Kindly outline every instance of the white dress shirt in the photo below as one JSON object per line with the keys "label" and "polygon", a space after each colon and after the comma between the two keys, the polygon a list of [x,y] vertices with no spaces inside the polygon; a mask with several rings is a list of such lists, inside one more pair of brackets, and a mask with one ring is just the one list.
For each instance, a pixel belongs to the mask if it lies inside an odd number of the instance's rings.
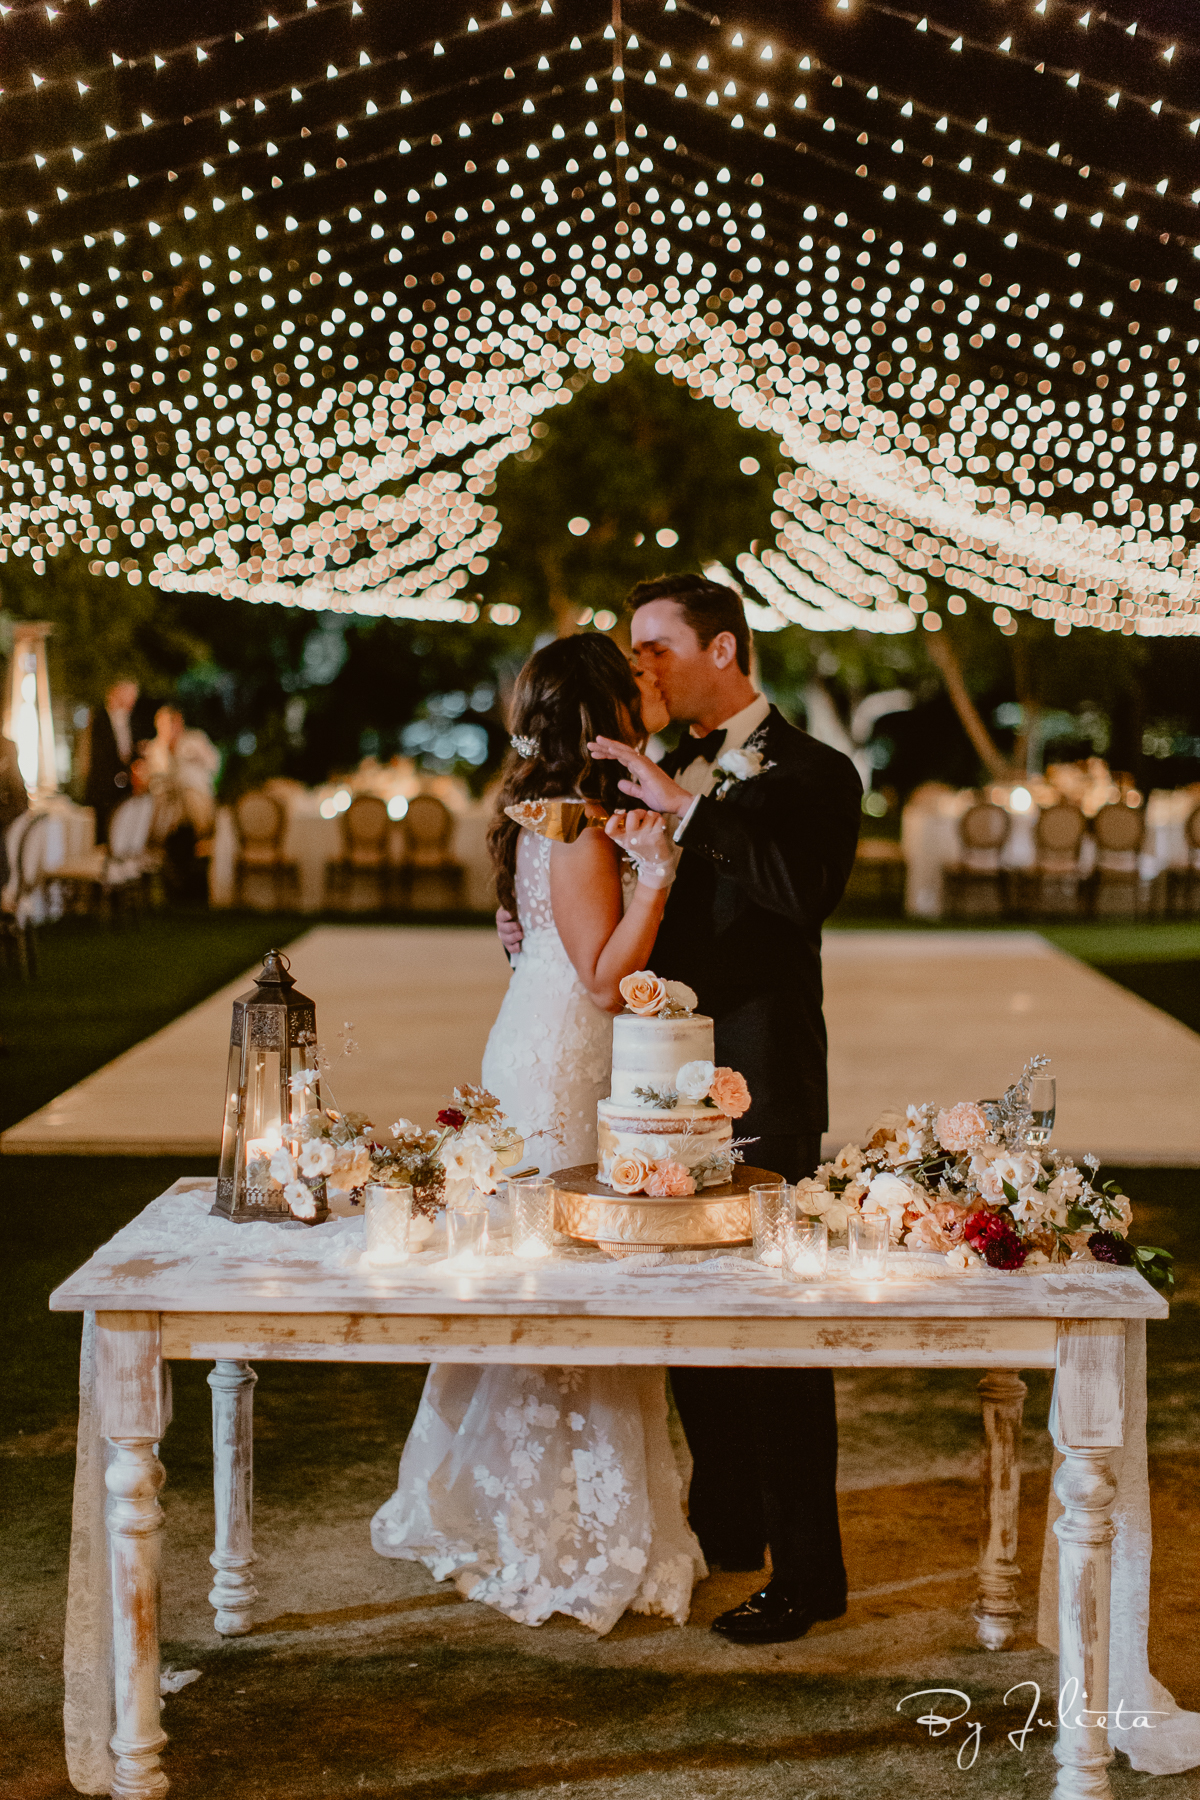
{"label": "white dress shirt", "polygon": [[[759,693],[752,702],[717,728],[726,734],[717,757],[728,750],[742,747],[767,719],[771,705],[766,697]],[[698,756],[674,777],[677,783],[695,797],[680,821],[674,836],[676,842],[680,843],[698,798],[709,794],[718,783],[718,774],[715,768],[716,756],[711,763]],[[702,732],[697,733],[693,727],[693,735],[708,735]]]}
{"label": "white dress shirt", "polygon": [[107,709],[118,751],[123,761],[127,763],[131,761],[133,756],[133,744],[131,728],[131,712]]}

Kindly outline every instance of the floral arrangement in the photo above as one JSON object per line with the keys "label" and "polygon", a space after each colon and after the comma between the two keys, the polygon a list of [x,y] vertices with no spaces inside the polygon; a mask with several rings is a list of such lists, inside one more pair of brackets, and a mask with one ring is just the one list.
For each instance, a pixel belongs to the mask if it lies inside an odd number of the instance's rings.
{"label": "floral arrangement", "polygon": [[661,979],[650,970],[634,971],[619,982],[619,991],[625,1001],[627,1010],[638,1016],[668,1018],[691,1016],[699,1002],[696,993],[684,983]]}
{"label": "floral arrangement", "polygon": [[832,1233],[845,1232],[850,1213],[882,1211],[888,1214],[892,1241],[914,1250],[940,1252],[954,1269],[1034,1270],[1065,1262],[1103,1262],[1134,1266],[1157,1286],[1173,1286],[1172,1257],[1160,1248],[1130,1245],[1131,1202],[1112,1182],[1096,1186],[1097,1159],[1085,1156],[1083,1170],[1059,1150],[1026,1142],[1031,1120],[1028,1098],[1030,1079],[1049,1059],[1035,1056],[999,1102],[961,1102],[939,1111],[929,1102],[882,1115],[864,1145],[848,1145],[797,1187],[797,1213],[825,1219]]}
{"label": "floral arrangement", "polygon": [[377,1185],[412,1186],[414,1210],[432,1218],[444,1203],[447,1182],[465,1182],[486,1193],[495,1193],[502,1169],[517,1162],[523,1151],[523,1139],[508,1123],[495,1096],[482,1087],[469,1084],[454,1090],[451,1104],[438,1112],[435,1129],[425,1129],[404,1118],[391,1125],[392,1144],[367,1143],[368,1181]]}

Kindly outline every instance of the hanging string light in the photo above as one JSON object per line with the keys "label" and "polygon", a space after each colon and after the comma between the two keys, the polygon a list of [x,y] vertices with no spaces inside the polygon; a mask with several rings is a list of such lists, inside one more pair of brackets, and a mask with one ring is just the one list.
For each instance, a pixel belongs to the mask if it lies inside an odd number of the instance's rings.
{"label": "hanging string light", "polygon": [[[775,544],[737,560],[760,624],[893,632],[940,626],[927,579],[950,589],[949,610],[983,602],[1004,631],[1022,611],[1073,626],[1159,634],[1200,631],[1200,559],[1190,536],[1197,471],[1191,276],[1200,240],[1179,228],[1194,205],[1164,177],[1087,161],[1085,150],[914,101],[803,54],[665,10],[654,33],[609,25],[569,35],[545,0],[416,45],[345,44],[247,97],[218,84],[184,115],[149,99],[149,70],[219,65],[255,34],[287,39],[365,17],[361,5],[322,0],[296,16],[32,81],[26,106],[51,85],[89,114],[91,133],[45,116],[42,146],[8,166],[14,194],[3,318],[0,556],[27,556],[38,569],[69,540],[114,577],[285,605],[471,623],[500,525],[486,497],[502,460],[527,450],[581,378],[605,382],[634,354],[779,442],[793,470],[776,492]],[[990,48],[968,36],[948,49],[1033,63],[1014,39]],[[1143,102],[1186,136],[1185,110],[1160,97]],[[1078,181],[1111,191],[1103,206],[1060,196]],[[1147,269],[1129,277],[1128,246],[1145,241]],[[1032,156],[1041,179],[1017,180]],[[398,92],[380,84],[404,64]]]}

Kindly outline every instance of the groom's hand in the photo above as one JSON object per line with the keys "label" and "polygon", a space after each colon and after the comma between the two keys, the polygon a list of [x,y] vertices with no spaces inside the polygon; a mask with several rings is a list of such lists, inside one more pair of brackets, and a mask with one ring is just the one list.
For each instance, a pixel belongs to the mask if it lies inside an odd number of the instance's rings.
{"label": "groom's hand", "polygon": [[496,926],[502,945],[510,959],[519,955],[523,941],[523,930],[518,919],[501,906],[496,912]]}
{"label": "groom's hand", "polygon": [[652,760],[621,741],[600,738],[588,744],[589,753],[597,760],[616,760],[624,766],[627,778],[618,783],[620,790],[634,799],[640,806],[662,813],[683,814],[691,804],[693,796],[665,773]]}

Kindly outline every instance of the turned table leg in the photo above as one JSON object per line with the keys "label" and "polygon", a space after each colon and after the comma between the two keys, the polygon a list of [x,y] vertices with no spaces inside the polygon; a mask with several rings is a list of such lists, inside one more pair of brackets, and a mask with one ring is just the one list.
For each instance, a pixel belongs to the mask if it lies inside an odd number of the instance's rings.
{"label": "turned table leg", "polygon": [[1006,1649],[1015,1638],[1020,1609],[1015,1588],[1021,1571],[1015,1561],[1018,1539],[1022,1415],[1027,1386],[1016,1372],[999,1370],[986,1373],[978,1383],[981,1397],[984,1440],[978,1598],[974,1610],[978,1639],[987,1649]]}
{"label": "turned table leg", "polygon": [[164,1521],[157,1495],[166,1475],[156,1453],[168,1416],[158,1314],[97,1314],[96,1349],[97,1398],[101,1430],[115,1451],[105,1477],[110,1498],[107,1521],[112,1592],[115,1731],[109,1743],[116,1763],[111,1793],[115,1800],[157,1800],[169,1787],[158,1756],[167,1741],[160,1717],[159,1604],[161,1537]]}
{"label": "turned table leg", "polygon": [[1111,1551],[1115,1530],[1111,1510],[1118,1490],[1109,1452],[1123,1442],[1125,1328],[1120,1321],[1065,1321],[1059,1328],[1056,1394],[1057,1438],[1064,1457],[1053,1484],[1064,1510],[1054,1527],[1059,1542],[1059,1728],[1054,1751],[1060,1766],[1054,1800],[1110,1800],[1108,1766],[1113,1756],[1108,1737]]}
{"label": "turned table leg", "polygon": [[220,1635],[239,1635],[250,1631],[250,1611],[259,1597],[251,1572],[255,1559],[252,1537],[253,1501],[253,1390],[258,1377],[248,1363],[219,1359],[207,1379],[212,1391],[215,1525],[215,1548],[209,1560],[217,1573],[208,1599],[216,1610],[215,1629]]}

